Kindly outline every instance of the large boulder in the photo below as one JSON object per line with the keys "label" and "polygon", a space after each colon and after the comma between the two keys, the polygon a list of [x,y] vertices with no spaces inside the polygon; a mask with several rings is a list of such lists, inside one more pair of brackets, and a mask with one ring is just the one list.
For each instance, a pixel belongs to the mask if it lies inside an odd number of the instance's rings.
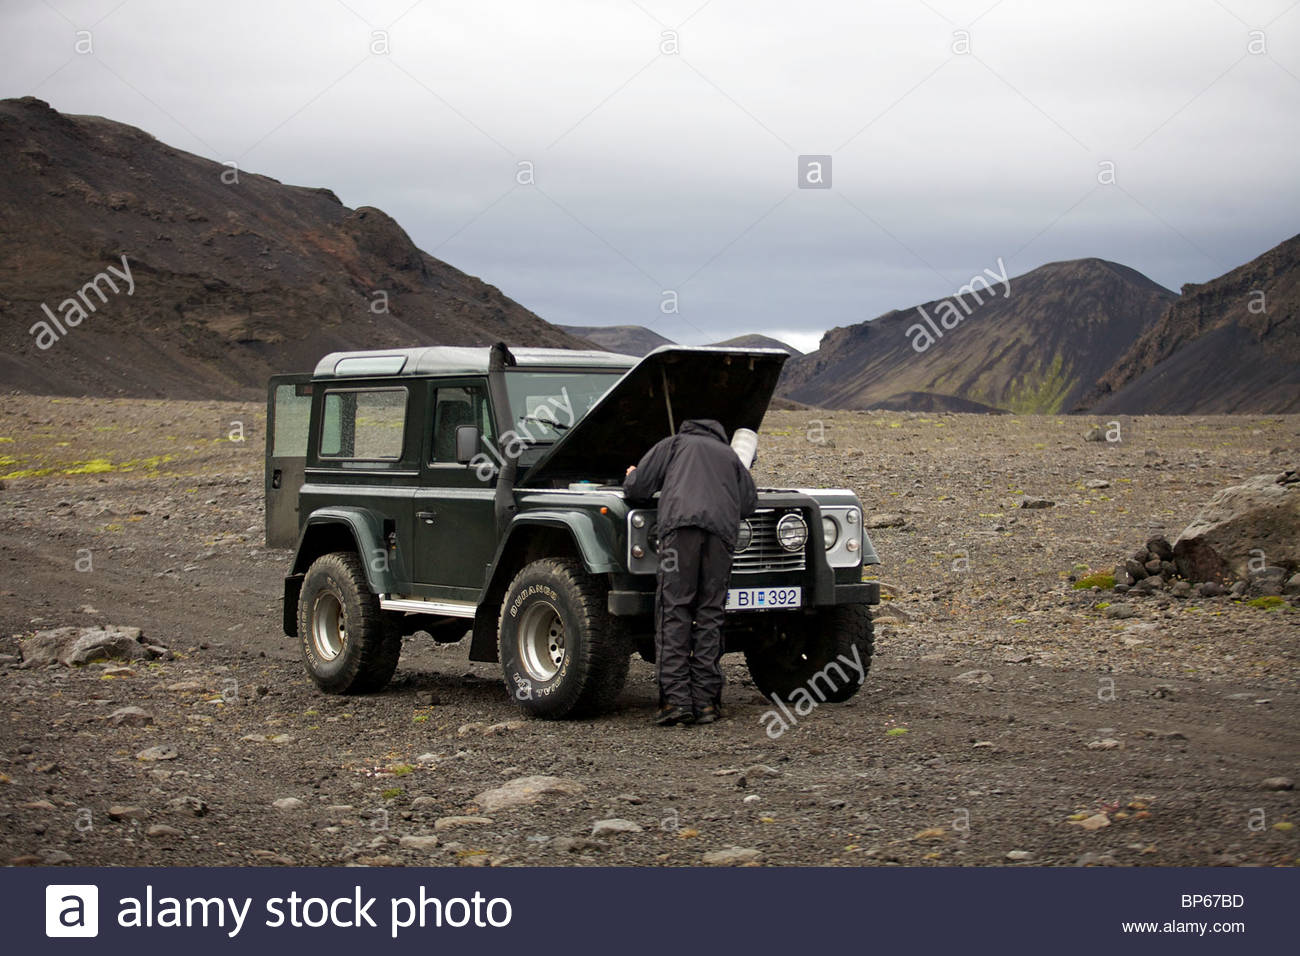
{"label": "large boulder", "polygon": [[1226,581],[1234,578],[1245,580],[1267,567],[1294,573],[1300,569],[1300,474],[1292,470],[1279,475],[1260,475],[1216,493],[1175,541],[1173,547],[1174,561],[1180,574],[1191,581]]}
{"label": "large boulder", "polygon": [[167,649],[146,643],[140,628],[106,625],[101,627],[68,627],[39,631],[20,644],[24,667],[34,667],[57,663],[74,666],[101,661],[132,661],[152,659],[166,655]]}

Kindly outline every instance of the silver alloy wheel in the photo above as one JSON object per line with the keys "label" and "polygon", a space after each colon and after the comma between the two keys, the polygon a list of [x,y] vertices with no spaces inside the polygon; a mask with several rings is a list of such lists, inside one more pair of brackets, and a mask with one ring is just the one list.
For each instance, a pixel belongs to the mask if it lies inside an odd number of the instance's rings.
{"label": "silver alloy wheel", "polygon": [[539,601],[530,606],[523,614],[518,631],[519,655],[521,663],[531,679],[542,682],[552,679],[559,671],[564,661],[565,653],[564,627],[558,611],[549,602]]}
{"label": "silver alloy wheel", "polygon": [[345,620],[341,603],[335,594],[324,592],[318,596],[313,608],[312,621],[312,641],[315,652],[324,661],[333,661],[341,654],[347,638]]}

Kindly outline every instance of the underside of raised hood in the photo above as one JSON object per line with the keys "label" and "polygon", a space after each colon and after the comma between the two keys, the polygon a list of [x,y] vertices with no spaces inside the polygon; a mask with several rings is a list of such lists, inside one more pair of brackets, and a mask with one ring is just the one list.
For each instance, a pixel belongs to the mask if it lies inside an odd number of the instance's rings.
{"label": "underside of raised hood", "polygon": [[715,419],[725,427],[729,439],[737,428],[758,429],[774,391],[788,353],[775,349],[746,349],[664,346],[648,354],[616,382],[518,481],[519,487],[540,487],[564,481],[620,482],[628,466],[636,463],[653,444],[673,434],[686,419]]}

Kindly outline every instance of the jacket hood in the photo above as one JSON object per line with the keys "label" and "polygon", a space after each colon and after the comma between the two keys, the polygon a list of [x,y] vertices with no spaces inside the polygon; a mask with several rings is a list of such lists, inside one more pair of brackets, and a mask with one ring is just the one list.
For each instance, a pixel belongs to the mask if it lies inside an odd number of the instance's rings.
{"label": "jacket hood", "polygon": [[679,433],[686,435],[709,435],[715,437],[724,443],[727,443],[726,431],[718,421],[711,419],[691,419],[682,423]]}
{"label": "jacket hood", "polygon": [[738,428],[758,430],[788,355],[784,350],[664,346],[649,353],[623,376],[517,480],[518,487],[540,486],[550,482],[586,480],[620,483],[627,467],[636,463],[653,444],[682,430],[713,435],[723,441]]}

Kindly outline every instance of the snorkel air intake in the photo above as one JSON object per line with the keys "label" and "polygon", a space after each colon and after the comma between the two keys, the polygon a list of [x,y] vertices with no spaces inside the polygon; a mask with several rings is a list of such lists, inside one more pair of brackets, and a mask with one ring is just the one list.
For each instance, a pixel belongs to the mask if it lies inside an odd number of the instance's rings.
{"label": "snorkel air intake", "polygon": [[[506,451],[512,444],[517,451],[518,442],[511,442],[507,436],[512,433],[508,429],[498,437],[498,457],[502,463],[495,490],[494,501],[494,513],[498,537],[502,535],[517,510],[513,494],[517,471],[517,458]],[[488,390],[493,407],[500,412],[510,409],[509,396],[505,378],[505,369],[516,365],[517,361],[504,342],[498,342],[490,349],[488,375]]]}

